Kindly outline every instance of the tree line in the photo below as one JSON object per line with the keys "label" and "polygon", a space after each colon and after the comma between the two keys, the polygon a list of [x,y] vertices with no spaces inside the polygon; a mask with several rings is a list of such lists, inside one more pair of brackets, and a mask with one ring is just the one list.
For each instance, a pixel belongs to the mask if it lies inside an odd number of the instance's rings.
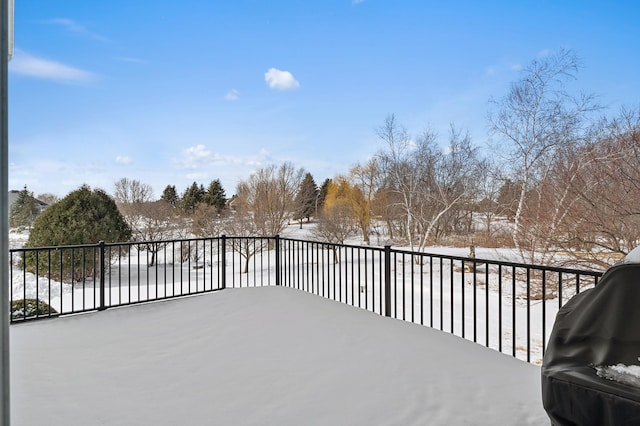
{"label": "tree line", "polygon": [[[382,148],[367,161],[353,165],[346,174],[325,179],[319,187],[310,173],[289,163],[260,168],[238,184],[234,195],[228,199],[219,179],[214,180],[206,187],[195,182],[179,194],[174,185],[168,185],[157,200],[149,185],[123,177],[114,184],[113,199],[135,241],[154,241],[187,236],[274,236],[293,221],[300,225],[314,220],[314,235],[320,240],[338,243],[357,236],[366,244],[397,244],[420,250],[431,244],[501,246],[515,247],[525,261],[546,264],[577,264],[607,267],[640,243],[640,115],[637,109],[623,110],[613,117],[605,117],[594,95],[573,95],[568,86],[577,79],[580,61],[573,50],[563,50],[530,63],[502,98],[492,100],[488,118],[492,143],[482,149],[474,144],[468,133],[452,124],[444,139],[430,128],[412,135],[392,113],[376,130]],[[154,253],[161,248],[151,244],[147,249]],[[245,246],[247,260],[251,255],[251,247]]]}

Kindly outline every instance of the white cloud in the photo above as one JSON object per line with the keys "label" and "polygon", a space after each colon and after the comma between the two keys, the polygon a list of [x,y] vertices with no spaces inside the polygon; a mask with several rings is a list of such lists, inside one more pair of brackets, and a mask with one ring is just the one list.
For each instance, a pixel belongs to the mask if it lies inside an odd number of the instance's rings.
{"label": "white cloud", "polygon": [[233,89],[227,93],[224,98],[226,99],[224,100],[234,101],[239,99],[240,98],[239,94],[240,95],[239,91],[235,89]]}
{"label": "white cloud", "polygon": [[113,59],[117,61],[132,63],[141,64],[146,64],[146,61],[143,60],[138,58],[130,57],[114,57]]}
{"label": "white cloud", "polygon": [[538,57],[543,58],[548,56],[552,54],[552,51],[549,49],[544,49],[538,52]]}
{"label": "white cloud", "polygon": [[504,63],[499,63],[501,64],[496,64],[489,66],[485,69],[485,76],[489,77],[493,77],[498,75],[502,75],[506,70],[513,71],[519,71],[522,69],[522,65],[517,63],[508,64]]}
{"label": "white cloud", "polygon": [[261,149],[257,154],[241,156],[233,155],[224,155],[212,152],[204,144],[200,144],[183,149],[182,157],[173,163],[180,168],[194,171],[190,173],[193,173],[201,167],[208,167],[212,165],[237,167],[242,166],[252,166],[261,165],[271,160],[271,156],[267,150]]}
{"label": "white cloud", "polygon": [[69,30],[73,32],[82,32],[86,31],[86,28],[81,25],[70,19],[64,18],[54,18],[56,19],[51,19],[46,22],[60,25],[65,27]]}
{"label": "white cloud", "polygon": [[207,180],[209,176],[210,175],[206,172],[196,172],[192,173],[188,173],[185,175],[188,179],[196,181],[201,180]]}
{"label": "white cloud", "polygon": [[16,49],[14,58],[9,64],[10,71],[15,73],[37,78],[44,79],[67,82],[89,82],[96,79],[96,75],[90,72],[57,62],[37,57],[20,50]]}
{"label": "white cloud", "polygon": [[126,156],[117,156],[115,159],[116,163],[126,165],[130,164],[133,161],[130,157]]}
{"label": "white cloud", "polygon": [[71,32],[87,36],[87,37],[104,42],[109,42],[110,40],[108,38],[90,31],[87,28],[71,19],[65,18],[54,18],[56,19],[51,19],[45,22],[62,26]]}
{"label": "white cloud", "polygon": [[202,144],[201,144],[188,148],[184,151],[187,163],[187,164],[191,164],[191,168],[195,167],[195,163],[206,161],[212,159],[212,155],[211,151],[206,149],[206,147]]}
{"label": "white cloud", "polygon": [[265,74],[265,80],[269,87],[273,89],[282,90],[291,90],[299,88],[299,82],[295,79],[291,73],[287,71],[283,71],[275,68],[270,68]]}

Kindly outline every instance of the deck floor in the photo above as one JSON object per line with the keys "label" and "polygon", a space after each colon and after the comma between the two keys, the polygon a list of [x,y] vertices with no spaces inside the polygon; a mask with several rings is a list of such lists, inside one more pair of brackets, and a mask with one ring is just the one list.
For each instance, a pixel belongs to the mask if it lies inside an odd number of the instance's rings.
{"label": "deck floor", "polygon": [[388,318],[288,288],[268,287],[225,290],[209,294],[11,326],[12,425],[205,425],[222,424],[245,425],[441,425],[549,424],[540,399],[540,368],[440,331]]}

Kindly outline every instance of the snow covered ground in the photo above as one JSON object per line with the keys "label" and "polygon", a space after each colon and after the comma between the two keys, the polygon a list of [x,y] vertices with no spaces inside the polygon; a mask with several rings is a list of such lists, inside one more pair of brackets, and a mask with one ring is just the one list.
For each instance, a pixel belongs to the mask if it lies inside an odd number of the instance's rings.
{"label": "snow covered ground", "polygon": [[393,319],[291,289],[277,286],[226,290],[198,296],[11,326],[12,424],[16,426],[40,424],[57,425],[302,425],[528,425],[549,424],[540,402],[540,368],[446,333]]}
{"label": "snow covered ground", "polygon": [[[531,362],[541,365],[543,346],[548,339],[559,304],[557,298],[550,294],[544,303],[539,299],[527,298],[523,270],[516,282],[511,280],[507,269],[503,270],[504,282],[499,285],[496,267],[490,268],[485,276],[485,265],[479,265],[479,272],[475,277],[467,270],[465,275],[459,263],[454,264],[435,262],[430,274],[423,273],[411,258],[400,255],[393,258],[393,277],[392,305],[393,315],[411,322],[427,324]],[[108,277],[107,305],[117,305],[218,288],[218,278],[221,274],[217,254],[205,257],[204,268],[195,269],[175,261],[174,249],[158,253],[158,264],[147,269],[148,253],[143,251],[139,253],[134,249],[117,261]],[[283,255],[292,265],[285,274],[300,270],[293,275],[303,283],[286,283],[338,300],[381,313],[381,286],[380,250],[375,256],[370,252],[368,261],[348,250],[342,252],[340,264],[334,264],[332,251],[324,250],[321,255],[328,269],[321,271],[322,290],[318,289],[318,282],[309,285],[308,274],[316,268],[317,258],[303,256],[294,248]],[[12,272],[12,298],[17,301],[25,296],[32,298],[37,296],[59,312],[79,311],[94,309],[99,299],[98,284],[90,280],[73,285],[26,273],[16,266]],[[248,275],[241,273],[240,256],[227,252],[227,287],[274,285],[276,272],[269,266],[276,254],[265,250],[266,259],[256,260],[259,256],[253,256]],[[519,260],[512,249],[476,248],[476,256],[480,258],[508,261]],[[464,257],[469,255],[467,248],[429,247],[429,253]],[[289,226],[283,234],[293,238],[310,239],[311,226],[301,229],[296,225]],[[564,303],[572,296],[571,282],[565,277]],[[20,235],[14,235],[15,247],[20,246]],[[370,274],[367,278],[359,276],[368,270]],[[582,288],[588,287],[588,282],[582,282]],[[548,274],[549,283],[554,276]]]}

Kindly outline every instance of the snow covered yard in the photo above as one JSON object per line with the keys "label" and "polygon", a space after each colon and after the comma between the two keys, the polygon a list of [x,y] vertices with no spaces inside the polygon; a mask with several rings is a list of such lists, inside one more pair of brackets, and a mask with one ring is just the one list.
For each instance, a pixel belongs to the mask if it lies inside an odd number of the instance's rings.
{"label": "snow covered yard", "polygon": [[281,286],[225,290],[205,295],[11,326],[12,425],[203,425],[222,424],[245,425],[468,425],[549,424],[540,399],[540,368],[446,333],[386,317]]}

